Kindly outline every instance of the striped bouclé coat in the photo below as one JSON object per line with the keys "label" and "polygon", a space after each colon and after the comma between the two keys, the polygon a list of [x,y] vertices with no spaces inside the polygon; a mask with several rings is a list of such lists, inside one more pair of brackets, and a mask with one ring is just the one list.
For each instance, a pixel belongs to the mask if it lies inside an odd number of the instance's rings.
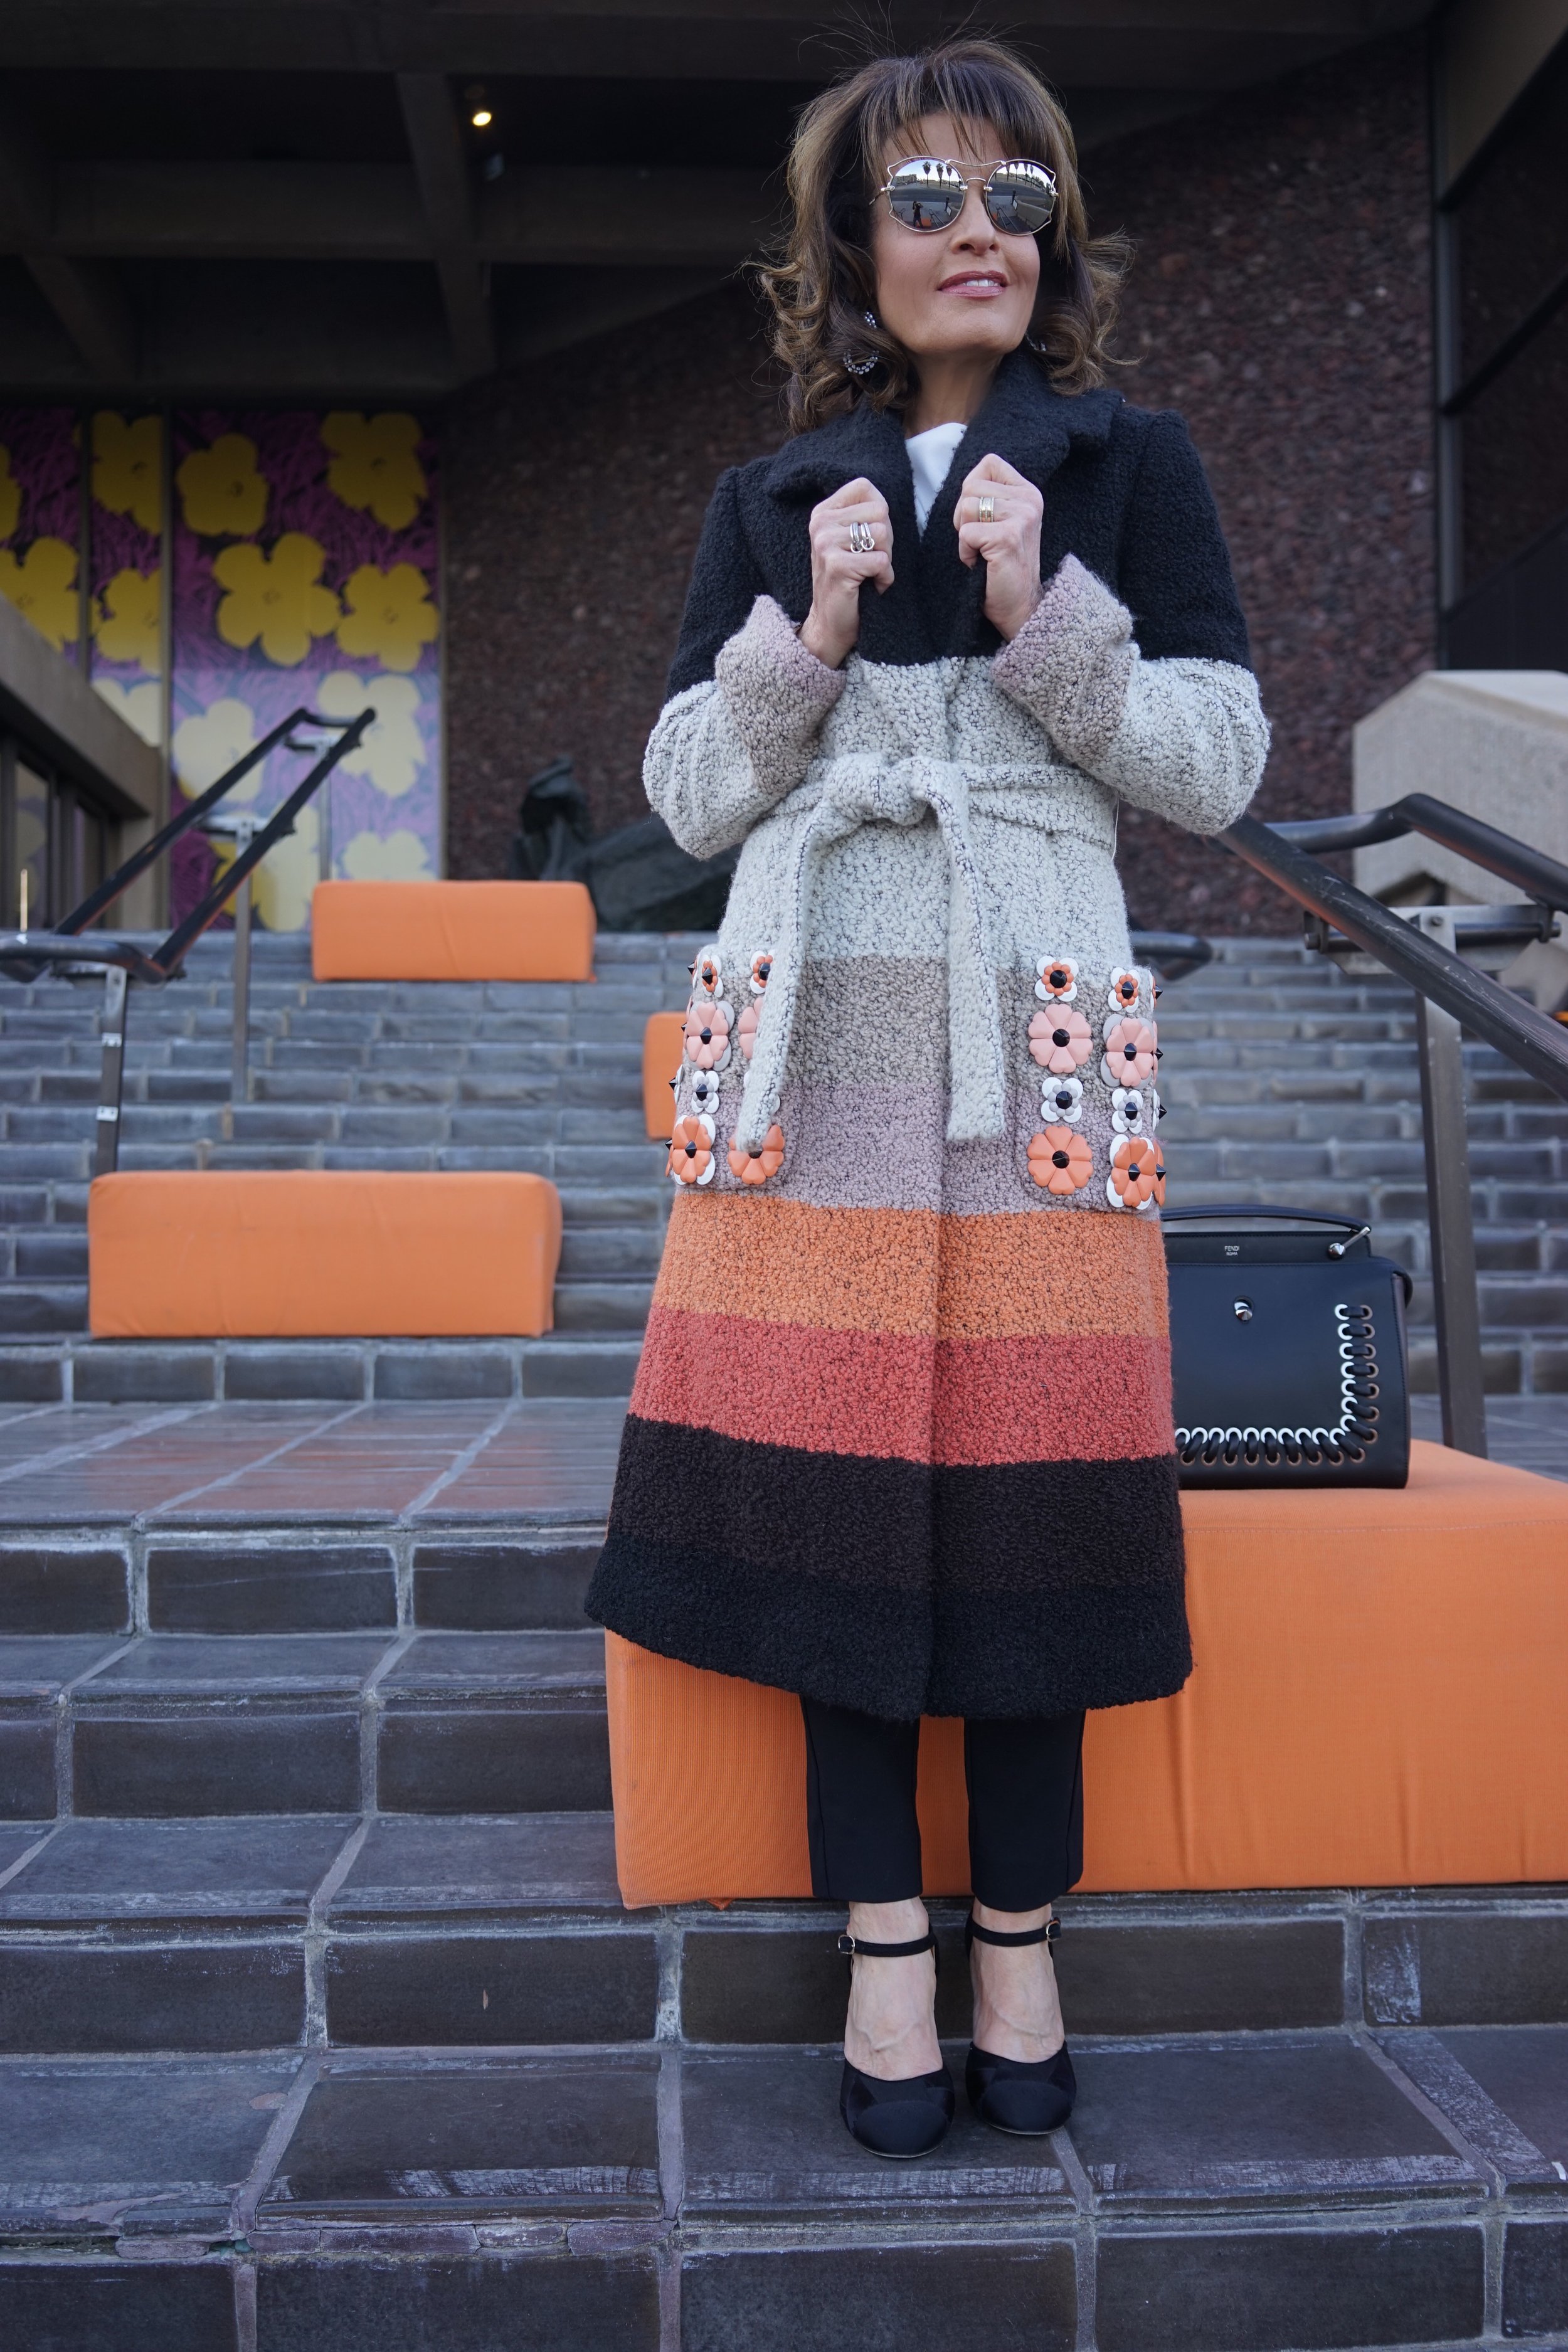
{"label": "striped boucl\u00e9 coat", "polygon": [[[1170,1398],[1152,979],[1133,967],[1113,856],[1121,800],[1211,833],[1241,812],[1258,781],[1268,740],[1222,537],[1200,465],[1178,417],[1136,411],[1113,392],[1059,396],[1024,352],[1005,362],[921,537],[900,420],[864,407],[720,481],[702,537],[668,696],[646,758],[649,800],[695,855],[744,843],[720,938],[696,965],[670,1167],[679,1185],[590,1610],[628,1640],[689,1663],[889,1717],[1039,1715],[1150,1698],[1179,1688],[1190,1667]],[[810,604],[809,509],[858,474],[884,491],[893,518],[894,588],[863,593],[860,642],[842,672],[817,664],[795,634]],[[992,450],[1036,481],[1045,496],[1041,604],[1005,646],[983,615],[984,579],[959,562],[952,507],[964,474]]]}

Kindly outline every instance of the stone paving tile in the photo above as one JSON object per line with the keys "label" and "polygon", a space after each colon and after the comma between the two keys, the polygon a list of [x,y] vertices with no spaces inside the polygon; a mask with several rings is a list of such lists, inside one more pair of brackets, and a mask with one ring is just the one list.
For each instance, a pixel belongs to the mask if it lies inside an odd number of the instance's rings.
{"label": "stone paving tile", "polygon": [[4,1879],[28,1850],[47,1834],[52,1826],[48,1822],[17,1822],[0,1825],[0,1880]]}
{"label": "stone paving tile", "polygon": [[210,1486],[304,1434],[322,1420],[320,1406],[211,1407],[205,1414],[188,1410],[157,1423],[138,1412],[122,1444],[91,1444],[111,1431],[86,1433],[86,1442],[46,1455],[30,1467],[19,1463],[0,1474],[0,1513],[9,1524],[48,1522],[76,1524],[119,1522],[163,1507],[189,1491]]}
{"label": "stone paving tile", "polygon": [[7,1696],[31,1695],[52,1696],[124,1647],[124,1639],[87,1634],[45,1634],[0,1637],[0,1692]]}
{"label": "stone paving tile", "polygon": [[1481,2178],[1368,2053],[1342,2033],[1115,2049],[1104,2044],[1074,2048],[1080,2093],[1069,2127],[1073,2142],[1097,2193],[1108,2204],[1188,2203],[1215,2196],[1244,2202],[1436,2196],[1480,2189]]}
{"label": "stone paving tile", "polygon": [[[605,1677],[604,1634],[596,1628],[579,1631],[505,1633],[421,1632],[382,1678],[380,1686],[388,1693],[410,1687],[436,1687],[459,1681],[468,1689],[603,1689]],[[0,1662],[5,1647],[0,1643]]]}
{"label": "stone paving tile", "polygon": [[[973,2118],[962,2092],[952,2129],[932,2159],[918,2164],[889,2164],[858,2147],[844,2128],[837,2105],[842,2058],[836,2051],[774,2049],[686,2056],[681,2066],[687,2212],[767,2216],[895,2210],[908,2215],[993,2216],[1001,2209],[1072,2208],[1071,2192],[1050,2140],[1026,2141],[995,2134]],[[949,2063],[962,2069],[963,2049],[949,2050]]]}
{"label": "stone paving tile", "polygon": [[261,2224],[314,2207],[445,2214],[491,2210],[648,2214],[658,2210],[656,2057],[622,2057],[445,2060],[328,2059],[262,2200]]}
{"label": "stone paving tile", "polygon": [[37,2231],[66,2213],[75,2227],[113,2235],[119,2227],[173,2234],[184,2227],[217,2231],[227,2224],[231,2200],[249,2172],[300,2061],[295,2056],[223,2061],[8,2059],[0,2063],[0,2222],[9,2228]]}
{"label": "stone paving tile", "polygon": [[358,1691],[392,1645],[387,1634],[321,1633],[214,1635],[154,1633],[139,1639],[77,1694],[79,1704],[118,1700],[128,1693],[213,1691],[233,1693],[294,1689]]}
{"label": "stone paving tile", "polygon": [[[75,1819],[65,1822],[27,1865],[0,1887],[0,1918],[11,1923],[97,1919],[136,1920],[223,1916],[302,1918],[310,1899],[356,1824],[351,1815],[155,1820]],[[0,1845],[0,1869],[11,1857]]]}
{"label": "stone paving tile", "polygon": [[510,1818],[379,1814],[370,1824],[367,1836],[330,1906],[333,1922],[383,1915],[587,1907],[621,1909],[615,1867],[613,1816],[608,1812],[573,1811]]}

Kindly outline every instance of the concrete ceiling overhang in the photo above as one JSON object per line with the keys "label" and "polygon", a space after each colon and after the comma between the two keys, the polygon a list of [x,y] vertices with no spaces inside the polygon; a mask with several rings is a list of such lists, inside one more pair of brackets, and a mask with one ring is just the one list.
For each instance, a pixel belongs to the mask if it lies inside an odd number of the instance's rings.
{"label": "concrete ceiling overhang", "polygon": [[[30,0],[0,15],[0,393],[154,399],[207,393],[436,397],[491,370],[678,302],[732,271],[766,236],[778,213],[781,162],[792,111],[853,55],[854,26],[776,0]],[[1433,0],[1025,0],[1007,11],[1008,30],[1064,94],[1086,147],[1422,21]],[[892,35],[911,47],[937,34],[942,11],[892,6]],[[496,123],[476,136],[463,93],[482,81]]]}

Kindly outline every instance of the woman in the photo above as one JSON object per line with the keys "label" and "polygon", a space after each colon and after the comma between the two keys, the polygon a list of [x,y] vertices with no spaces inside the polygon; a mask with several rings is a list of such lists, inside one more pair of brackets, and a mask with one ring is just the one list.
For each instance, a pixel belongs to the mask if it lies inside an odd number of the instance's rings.
{"label": "woman", "polygon": [[955,2102],[933,2025],[934,1942],[924,1908],[914,1780],[921,1715],[963,1716],[970,1805],[974,2034],[966,2087],[979,2116],[1005,2131],[1043,2133],[1065,2120],[1074,2092],[1049,1957],[1053,1901],[1080,1874],[1082,1714],[1177,1691],[1190,1668],[1170,1398],[1152,974],[1133,968],[1113,856],[1121,800],[1211,833],[1244,810],[1268,742],[1222,535],[1200,465],[1178,416],[1138,411],[1102,383],[1121,249],[1088,241],[1068,124],[1034,73],[1000,46],[961,40],[866,66],[805,110],[790,163],[794,230],[768,284],[795,431],[781,452],[721,478],[703,530],[667,701],[646,756],[649,800],[695,856],[743,844],[720,940],[696,963],[669,1168],[679,1185],[590,1612],[635,1643],[801,1696],[814,1892],[847,1904],[851,1983],[840,2111],[856,2139],[882,2156],[924,2155],[943,2137]]}

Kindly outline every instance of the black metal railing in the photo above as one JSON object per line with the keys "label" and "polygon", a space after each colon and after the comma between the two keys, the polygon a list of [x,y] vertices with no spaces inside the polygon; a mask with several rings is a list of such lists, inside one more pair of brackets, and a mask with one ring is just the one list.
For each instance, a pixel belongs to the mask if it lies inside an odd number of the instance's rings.
{"label": "black metal railing", "polygon": [[[100,1039],[101,1061],[95,1173],[108,1173],[117,1166],[130,982],[160,989],[181,975],[187,952],[230,905],[235,908],[233,1084],[237,1099],[247,1091],[250,880],[272,845],[293,832],[297,818],[342,760],[358,746],[377,715],[368,708],[353,719],[321,718],[301,705],[174,817],[50,930],[0,930],[0,973],[28,982],[50,968],[75,978],[101,968],[105,982]],[[187,833],[204,825],[230,834],[237,839],[236,856],[200,901],[151,952],[129,940],[92,932],[89,926]],[[320,754],[307,773],[266,823],[247,818],[214,824],[220,804],[241,780],[279,748],[296,754]],[[303,728],[331,740],[297,740],[294,730]]]}
{"label": "black metal railing", "polygon": [[[1568,1101],[1568,1029],[1466,961],[1466,953],[1509,952],[1563,935],[1559,916],[1568,910],[1568,867],[1489,825],[1426,794],[1410,794],[1383,810],[1270,825],[1244,816],[1218,838],[1303,908],[1308,946],[1331,955],[1363,952],[1415,990],[1439,1386],[1445,1444],[1484,1457],[1487,1448],[1481,1339],[1467,1130],[1462,1034],[1468,1030]],[[1521,903],[1393,909],[1354,887],[1312,854],[1339,852],[1398,838],[1414,831],[1442,844],[1528,894]]]}

